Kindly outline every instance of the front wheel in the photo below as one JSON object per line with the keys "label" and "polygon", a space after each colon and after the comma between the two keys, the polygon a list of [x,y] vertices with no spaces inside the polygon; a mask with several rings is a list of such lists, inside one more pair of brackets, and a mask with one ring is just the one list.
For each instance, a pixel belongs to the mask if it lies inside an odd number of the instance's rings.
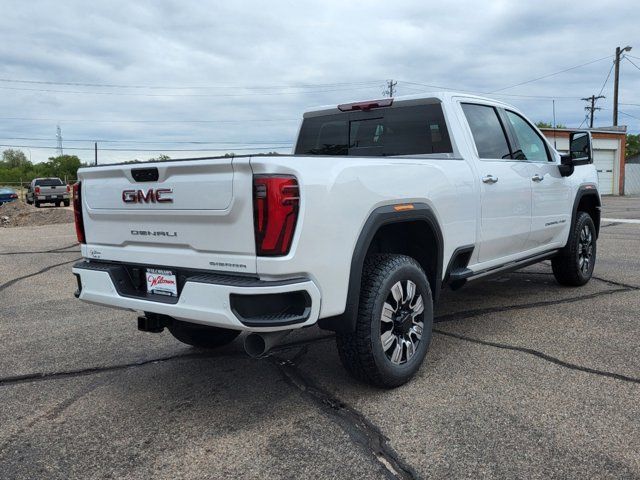
{"label": "front wheel", "polygon": [[578,212],[575,223],[571,231],[567,244],[557,257],[552,259],[552,269],[555,277],[559,284],[570,286],[581,286],[587,283],[591,278],[595,264],[596,258],[596,230],[591,216],[585,212]]}
{"label": "front wheel", "polygon": [[233,330],[202,325],[176,320],[172,320],[167,327],[171,334],[178,340],[183,343],[200,348],[211,349],[223,346],[232,342],[240,333],[240,331]]}
{"label": "front wheel", "polygon": [[384,388],[393,388],[408,382],[419,369],[427,353],[432,335],[433,313],[432,295],[427,277],[418,262],[408,256],[393,254],[377,254],[366,258],[364,266],[355,332],[336,335],[338,351],[343,365],[355,377],[367,383]]}

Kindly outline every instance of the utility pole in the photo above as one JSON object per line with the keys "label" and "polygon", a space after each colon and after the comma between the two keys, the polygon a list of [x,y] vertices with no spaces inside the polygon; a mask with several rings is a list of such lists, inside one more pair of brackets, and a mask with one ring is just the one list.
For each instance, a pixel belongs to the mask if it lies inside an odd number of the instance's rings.
{"label": "utility pole", "polygon": [[388,80],[387,83],[387,88],[384,92],[383,90],[383,95],[388,95],[389,97],[393,97],[394,95],[394,88],[397,84],[397,81],[392,80]]}
{"label": "utility pole", "polygon": [[59,125],[57,125],[57,131],[56,135],[57,141],[57,153],[58,157],[63,155],[63,150],[61,129]]}
{"label": "utility pole", "polygon": [[590,128],[593,128],[594,118],[594,111],[603,109],[600,107],[596,107],[595,102],[599,99],[603,99],[607,97],[600,95],[597,96],[593,95],[590,97],[580,99],[584,101],[590,102],[590,106],[586,106],[585,109],[589,113],[590,117]]}
{"label": "utility pole", "polygon": [[97,142],[94,142],[94,147],[95,163],[96,167],[98,164],[98,153]]}
{"label": "utility pole", "polygon": [[618,126],[618,99],[619,81],[619,77],[620,63],[621,55],[625,52],[631,51],[632,47],[630,46],[623,47],[625,48],[616,47],[615,59],[614,64],[615,69],[614,78],[614,88],[613,111],[613,126]]}

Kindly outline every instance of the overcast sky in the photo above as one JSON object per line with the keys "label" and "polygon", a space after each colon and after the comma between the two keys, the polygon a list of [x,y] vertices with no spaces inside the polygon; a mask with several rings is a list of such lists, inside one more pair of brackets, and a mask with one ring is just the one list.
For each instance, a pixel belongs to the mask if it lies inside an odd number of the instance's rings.
{"label": "overcast sky", "polygon": [[[556,97],[556,122],[577,128],[584,118],[584,104],[579,98],[599,93],[612,66],[615,46],[633,45],[630,58],[621,62],[621,112],[619,121],[636,134],[640,129],[640,3],[635,0],[616,2],[582,0],[578,2],[536,1],[453,2],[348,0],[296,1],[114,1],[94,2],[63,0],[47,2],[1,0],[0,15],[0,144],[32,146],[23,149],[36,163],[54,155],[55,147],[56,124],[61,125],[65,152],[78,154],[84,161],[92,161],[94,152],[70,148],[92,148],[92,139],[99,140],[100,162],[151,158],[161,149],[173,158],[231,151],[245,153],[263,146],[287,152],[295,137],[301,113],[306,107],[381,97],[386,79],[396,79],[398,95],[434,91],[429,85],[483,93],[494,92],[511,95],[497,97],[522,109],[533,120],[552,121],[552,99],[531,97]],[[612,125],[613,72],[602,92],[596,126]],[[511,88],[507,87],[592,61],[589,65]],[[181,149],[212,149],[206,152],[176,152]],[[140,149],[148,151],[109,151],[105,149]]]}

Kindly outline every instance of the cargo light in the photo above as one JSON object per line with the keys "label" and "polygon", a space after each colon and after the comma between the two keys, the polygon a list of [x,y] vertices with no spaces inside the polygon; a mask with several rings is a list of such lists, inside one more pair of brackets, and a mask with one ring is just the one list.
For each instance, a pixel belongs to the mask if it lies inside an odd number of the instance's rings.
{"label": "cargo light", "polygon": [[253,181],[254,227],[257,256],[280,256],[287,255],[290,249],[297,221],[299,208],[299,187],[297,179],[293,176],[279,175],[256,175]]}
{"label": "cargo light", "polygon": [[337,108],[342,112],[359,110],[363,111],[367,111],[375,108],[388,107],[393,104],[393,98],[386,98],[388,99],[373,100],[369,101],[352,103],[348,104],[340,104]]}
{"label": "cargo light", "polygon": [[85,245],[86,241],[82,213],[81,188],[81,182],[78,182],[73,185],[73,206],[75,225],[76,233],[78,242]]}

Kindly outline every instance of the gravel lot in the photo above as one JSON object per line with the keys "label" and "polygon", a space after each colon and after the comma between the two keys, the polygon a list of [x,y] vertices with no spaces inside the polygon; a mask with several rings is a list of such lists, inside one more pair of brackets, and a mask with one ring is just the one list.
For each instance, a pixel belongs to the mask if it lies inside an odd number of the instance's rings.
{"label": "gravel lot", "polygon": [[[640,478],[640,224],[604,221],[602,227],[595,277],[587,286],[575,289],[557,286],[546,263],[443,295],[430,354],[417,379],[393,392],[373,389],[354,382],[340,366],[332,336],[314,328],[292,334],[269,358],[254,361],[243,355],[241,340],[210,355],[177,343],[169,334],[138,333],[133,313],[83,304],[72,297],[76,284],[69,267],[79,256],[72,223],[0,229],[0,478],[428,478]],[[603,217],[619,219],[640,219],[640,198],[606,198]]]}

